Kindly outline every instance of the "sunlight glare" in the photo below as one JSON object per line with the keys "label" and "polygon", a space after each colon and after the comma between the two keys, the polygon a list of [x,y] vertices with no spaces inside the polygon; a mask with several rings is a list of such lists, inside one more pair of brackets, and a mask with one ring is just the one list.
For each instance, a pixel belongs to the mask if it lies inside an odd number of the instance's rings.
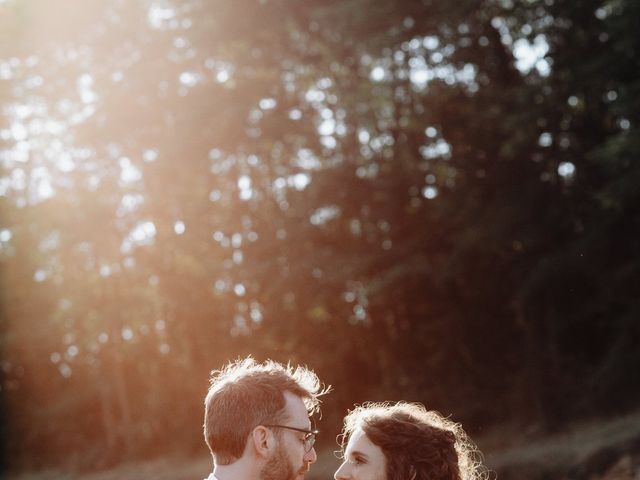
{"label": "sunlight glare", "polygon": [[246,201],[251,199],[253,195],[253,191],[251,187],[251,178],[247,175],[241,175],[238,180],[237,184],[239,191],[239,195],[240,199]]}
{"label": "sunlight glare", "polygon": [[154,29],[167,29],[170,23],[176,16],[176,12],[172,7],[167,6],[167,2],[155,2],[148,9],[147,19],[150,26]]}
{"label": "sunlight glare", "polygon": [[334,133],[336,124],[335,119],[334,121],[331,117],[330,119],[323,120],[318,127],[318,131],[320,135],[326,136],[331,135]]}
{"label": "sunlight glare", "polygon": [[385,69],[381,66],[375,66],[372,70],[370,74],[370,78],[374,81],[377,82],[381,82],[385,79],[386,75],[386,73]]}
{"label": "sunlight glare", "polygon": [[94,103],[98,99],[97,95],[92,88],[94,81],[93,77],[90,74],[86,73],[79,77],[76,83],[78,93],[82,102],[86,104]]}
{"label": "sunlight glare", "polygon": [[561,162],[559,165],[557,170],[559,175],[564,178],[570,178],[574,176],[576,171],[575,165],[571,162],[565,161],[567,162]]}
{"label": "sunlight glare", "polygon": [[425,186],[422,191],[422,195],[427,199],[432,199],[436,198],[438,194],[438,190],[437,187],[433,186]]}
{"label": "sunlight glare", "polygon": [[69,378],[72,374],[72,370],[68,365],[63,363],[59,365],[59,370],[61,374],[64,378]]}
{"label": "sunlight glare", "polygon": [[128,327],[124,327],[121,332],[121,337],[122,335],[123,340],[127,341],[131,341],[133,338],[134,334],[132,329]]}
{"label": "sunlight glare", "polygon": [[153,244],[157,233],[155,225],[151,220],[139,221],[122,243],[120,249],[122,254],[131,252],[134,246],[141,246]]}
{"label": "sunlight glare", "polygon": [[311,176],[306,173],[299,173],[288,177],[287,182],[288,185],[294,187],[296,190],[301,191],[305,189],[311,182]]}
{"label": "sunlight glare", "polygon": [[240,297],[244,296],[246,292],[246,288],[245,287],[242,283],[239,283],[235,285],[233,289],[236,296]]}
{"label": "sunlight glare", "polygon": [[131,161],[128,157],[121,157],[118,162],[121,169],[120,176],[120,180],[121,184],[128,184],[133,183],[138,181],[142,178],[142,174],[140,170],[133,165]]}
{"label": "sunlight glare", "polygon": [[319,226],[324,224],[331,220],[336,218],[341,215],[341,209],[336,205],[331,205],[329,206],[321,207],[315,210],[311,216],[309,220],[312,225]]}
{"label": "sunlight glare", "polygon": [[273,109],[276,107],[277,103],[275,99],[268,97],[264,97],[266,98],[263,98],[259,101],[259,105],[260,109],[264,110],[268,110]]}
{"label": "sunlight glare", "polygon": [[302,148],[297,151],[296,161],[296,165],[306,170],[319,170],[322,166],[322,164],[318,157],[313,153],[313,151],[307,148]]}
{"label": "sunlight glare", "polygon": [[47,279],[48,275],[47,275],[46,271],[42,270],[43,269],[39,269],[35,272],[33,277],[35,281],[39,283],[43,282]]}
{"label": "sunlight glare", "polygon": [[146,149],[143,153],[143,160],[148,163],[155,161],[158,157],[158,151],[153,149]]}
{"label": "sunlight glare", "polygon": [[138,209],[138,207],[144,203],[144,199],[143,195],[139,194],[134,194],[128,193],[123,196],[116,212],[117,217],[122,217],[127,214],[133,212]]}
{"label": "sunlight glare", "polygon": [[191,88],[195,86],[200,82],[201,78],[199,74],[192,72],[185,71],[180,74],[179,79],[180,83],[187,88]]}
{"label": "sunlight glare", "polygon": [[449,144],[443,139],[438,139],[436,142],[429,145],[424,145],[419,148],[420,152],[423,157],[428,160],[440,157],[447,159],[450,158],[451,152],[451,148]]}
{"label": "sunlight glare", "polygon": [[179,220],[174,223],[174,231],[177,235],[181,235],[185,233],[186,227],[184,222],[180,220]]}
{"label": "sunlight glare", "polygon": [[550,65],[544,58],[549,50],[549,46],[544,35],[537,35],[532,43],[524,38],[520,38],[513,43],[513,54],[516,59],[516,68],[523,73],[529,73],[533,68],[537,69],[540,75],[544,76],[548,76],[550,72]]}

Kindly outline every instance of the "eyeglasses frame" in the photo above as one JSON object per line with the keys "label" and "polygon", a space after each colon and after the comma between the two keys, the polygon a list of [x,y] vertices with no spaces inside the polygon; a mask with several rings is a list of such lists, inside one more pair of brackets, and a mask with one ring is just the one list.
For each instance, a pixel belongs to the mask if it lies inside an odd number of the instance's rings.
{"label": "eyeglasses frame", "polygon": [[[270,424],[268,425],[263,425],[264,427],[269,428],[281,428],[299,432],[306,434],[304,440],[303,439],[304,444],[305,452],[310,452],[313,448],[316,440],[316,436],[321,432],[315,429],[311,430],[303,429],[284,425]],[[307,449],[307,444],[309,445]]]}

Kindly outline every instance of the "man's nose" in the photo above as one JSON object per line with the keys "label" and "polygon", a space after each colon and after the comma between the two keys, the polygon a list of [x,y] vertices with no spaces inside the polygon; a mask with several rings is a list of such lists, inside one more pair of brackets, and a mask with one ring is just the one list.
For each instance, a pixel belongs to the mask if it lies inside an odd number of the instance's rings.
{"label": "man's nose", "polygon": [[311,464],[315,463],[317,459],[317,455],[315,450],[316,449],[312,447],[310,451],[305,453],[305,462],[309,464]]}

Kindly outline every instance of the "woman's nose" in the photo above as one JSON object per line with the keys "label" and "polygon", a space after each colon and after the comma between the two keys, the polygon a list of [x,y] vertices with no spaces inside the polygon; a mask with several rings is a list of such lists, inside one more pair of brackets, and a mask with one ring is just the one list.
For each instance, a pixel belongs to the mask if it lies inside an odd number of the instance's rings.
{"label": "woman's nose", "polygon": [[349,478],[348,473],[348,464],[345,460],[341,465],[335,473],[334,475],[334,479],[337,480],[341,480]]}

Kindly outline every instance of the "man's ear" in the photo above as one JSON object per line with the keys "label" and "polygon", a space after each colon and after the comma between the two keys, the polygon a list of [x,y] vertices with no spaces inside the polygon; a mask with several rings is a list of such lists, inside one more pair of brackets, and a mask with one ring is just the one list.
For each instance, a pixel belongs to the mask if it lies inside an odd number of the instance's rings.
{"label": "man's ear", "polygon": [[256,426],[250,436],[250,440],[252,443],[254,450],[258,456],[268,457],[271,451],[275,446],[275,439],[270,430],[263,426]]}

